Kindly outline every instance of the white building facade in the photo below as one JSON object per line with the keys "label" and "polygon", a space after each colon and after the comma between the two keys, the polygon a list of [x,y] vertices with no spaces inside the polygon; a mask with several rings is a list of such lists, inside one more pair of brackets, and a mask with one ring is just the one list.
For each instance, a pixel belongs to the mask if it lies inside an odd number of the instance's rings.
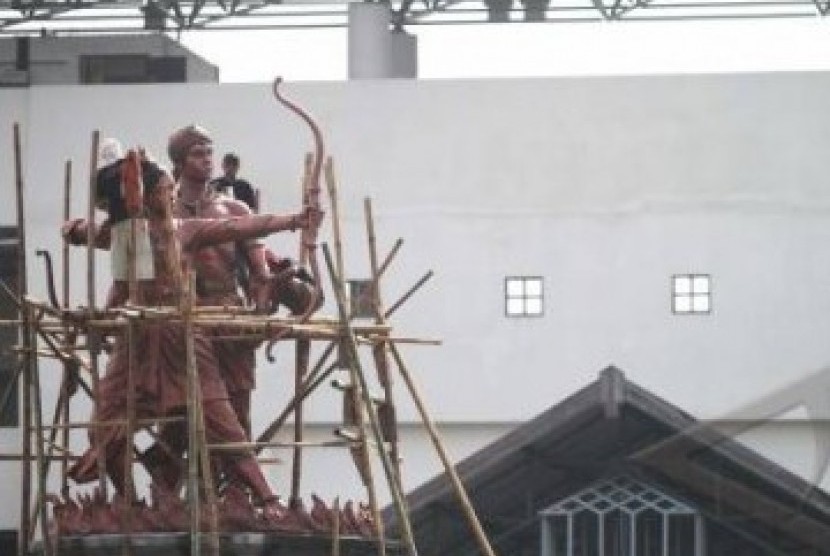
{"label": "white building facade", "polygon": [[[825,108],[830,73],[773,73],[759,74],[438,81],[394,80],[285,84],[284,92],[316,114],[334,160],[341,202],[347,277],[358,279],[370,276],[362,209],[364,197],[372,197],[381,254],[400,236],[405,242],[385,281],[383,295],[389,306],[430,268],[436,275],[391,319],[398,335],[442,339],[441,347],[410,346],[403,352],[453,456],[461,457],[589,383],[606,364],[620,365],[630,379],[703,420],[735,415],[765,420],[764,426],[743,437],[757,450],[800,475],[811,479],[822,454],[820,427],[805,410],[777,395],[830,363],[830,189],[826,182],[826,153],[830,152],[830,115]],[[45,281],[32,252],[41,246],[59,254],[64,161],[73,160],[73,213],[85,216],[91,130],[144,147],[163,160],[167,135],[176,127],[196,122],[215,133],[217,159],[231,149],[242,156],[242,175],[262,190],[262,210],[279,212],[297,208],[303,153],[311,148],[307,128],[273,101],[268,84],[209,84],[122,86],[60,86],[0,89],[0,225],[15,224],[11,123],[21,123],[28,226],[30,292],[45,299]],[[399,388],[404,482],[414,487],[440,470],[405,392]],[[363,498],[348,455],[324,451],[308,461],[304,491]],[[277,364],[261,363],[254,403],[254,431],[269,423],[276,399],[287,399],[293,386],[291,350],[277,348]],[[328,436],[340,420],[341,406],[334,390],[311,398],[307,412],[314,435]],[[80,250],[72,258],[74,304],[85,300],[84,257]],[[59,374],[44,363],[45,407],[54,402]],[[507,301],[523,292],[507,289],[508,278],[530,279],[529,301]],[[267,240],[279,252],[296,254],[296,237],[289,234]],[[0,430],[0,450],[19,451],[18,429]],[[0,506],[0,523],[9,529],[17,525],[17,504]],[[289,474],[287,465],[269,468],[269,477],[283,490]],[[99,255],[99,303],[108,282],[105,254]],[[8,480],[1,486],[4,499],[17,499],[20,481]],[[3,476],[15,477],[15,464],[3,463]],[[85,419],[89,405],[77,404],[75,417]],[[508,307],[538,314],[510,316]],[[86,442],[80,432],[72,439],[79,450]],[[336,312],[331,295],[323,312]],[[330,220],[321,237],[330,239]]]}

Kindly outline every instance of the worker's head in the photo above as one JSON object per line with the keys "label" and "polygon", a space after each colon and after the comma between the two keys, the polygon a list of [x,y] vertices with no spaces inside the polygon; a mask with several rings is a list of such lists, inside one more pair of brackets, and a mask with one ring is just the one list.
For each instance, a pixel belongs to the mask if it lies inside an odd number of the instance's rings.
{"label": "worker's head", "polygon": [[209,134],[205,129],[195,125],[190,125],[175,131],[168,140],[168,155],[174,166],[174,173],[175,177],[198,182],[205,182],[211,177],[213,170],[213,155],[212,140]]}
{"label": "worker's head", "polygon": [[223,156],[222,165],[223,173],[227,178],[234,179],[236,178],[240,165],[240,159],[238,155],[234,153],[228,153]]}

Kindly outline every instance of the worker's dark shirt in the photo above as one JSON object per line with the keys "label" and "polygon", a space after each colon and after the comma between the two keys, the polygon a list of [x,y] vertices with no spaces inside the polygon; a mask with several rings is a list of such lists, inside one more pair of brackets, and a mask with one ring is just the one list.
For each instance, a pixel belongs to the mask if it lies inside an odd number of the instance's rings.
{"label": "worker's dark shirt", "polygon": [[210,185],[218,192],[230,194],[235,198],[247,204],[251,210],[256,211],[257,207],[256,195],[253,186],[245,180],[241,179],[231,179],[223,176],[210,182]]}

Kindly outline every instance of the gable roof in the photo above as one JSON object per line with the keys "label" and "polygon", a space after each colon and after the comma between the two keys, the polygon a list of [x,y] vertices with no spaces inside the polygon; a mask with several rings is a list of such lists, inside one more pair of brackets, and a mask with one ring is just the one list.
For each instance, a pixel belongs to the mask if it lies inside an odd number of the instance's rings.
{"label": "gable roof", "polygon": [[[830,498],[822,491],[640,387],[626,380],[622,372],[611,366],[600,373],[599,379],[459,463],[456,467],[482,523],[498,553],[517,553],[517,548],[539,542],[538,511],[604,477],[623,472],[638,476],[698,508],[709,521],[770,554],[791,556],[830,554]],[[420,554],[427,556],[445,556],[476,553],[474,539],[458,507],[451,483],[444,473],[413,490],[407,497],[410,517]],[[396,516],[392,507],[383,512],[390,527],[395,528]]]}

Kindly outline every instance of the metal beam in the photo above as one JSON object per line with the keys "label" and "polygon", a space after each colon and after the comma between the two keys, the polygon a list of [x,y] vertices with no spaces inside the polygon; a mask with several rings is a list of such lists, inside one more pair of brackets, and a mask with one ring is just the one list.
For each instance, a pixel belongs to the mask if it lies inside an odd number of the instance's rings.
{"label": "metal beam", "polygon": [[[347,26],[348,0],[157,0],[148,4],[147,0],[0,0],[0,35],[127,33],[144,32],[148,6],[152,5],[163,13],[172,27],[168,31],[207,30],[227,30],[341,27]],[[533,6],[533,15],[514,0],[499,15],[506,24],[529,20],[552,23],[567,23],[601,21],[655,21],[678,20],[820,18],[830,12],[830,0],[566,0]],[[491,14],[486,0],[397,0],[390,3],[394,26],[487,23]]]}

